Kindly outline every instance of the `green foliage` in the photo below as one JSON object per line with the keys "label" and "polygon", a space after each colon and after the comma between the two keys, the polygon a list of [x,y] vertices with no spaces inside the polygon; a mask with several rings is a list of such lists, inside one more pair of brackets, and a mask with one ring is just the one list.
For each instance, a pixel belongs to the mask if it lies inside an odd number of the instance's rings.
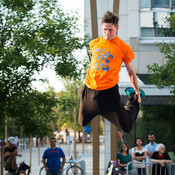
{"label": "green foliage", "polygon": [[[152,82],[159,88],[168,87],[170,88],[170,92],[175,95],[175,57],[175,44],[174,42],[170,43],[164,43],[166,42],[161,43],[157,43],[157,45],[160,49],[161,53],[165,54],[166,62],[164,65],[160,66],[156,63],[155,63],[152,65],[148,65],[148,72],[152,74],[151,75],[150,77]],[[171,27],[171,29],[174,33],[175,31],[175,14],[172,14],[170,18],[167,19]]]}
{"label": "green foliage", "polygon": [[49,132],[52,132],[50,125],[56,120],[53,116],[54,112],[53,108],[56,106],[57,101],[58,100],[54,97],[49,96],[47,93],[40,93],[36,92],[32,92],[27,94],[27,93],[21,96],[20,98],[12,100],[9,105],[9,107],[8,116],[12,116],[12,117],[15,121],[15,123],[18,128],[22,127],[23,134],[27,136],[32,135],[30,136],[35,136],[42,137],[48,135]]}
{"label": "green foliage", "polygon": [[151,77],[152,82],[158,86],[158,88],[169,87],[171,89],[171,93],[175,94],[175,68],[174,70],[175,64],[175,43],[168,44],[166,43],[159,43],[158,45],[160,49],[161,52],[165,54],[165,57],[167,60],[166,64],[162,65],[164,66],[160,66],[156,63],[155,62],[152,66],[148,65],[148,70],[151,74],[152,73],[150,77]]}
{"label": "green foliage", "polygon": [[[77,23],[78,19],[78,15],[72,11],[70,14],[65,14],[56,0],[0,0],[0,95],[1,99],[0,104],[0,123],[4,123],[4,117],[13,118],[18,126],[22,126],[24,134],[28,134],[41,136],[49,132],[48,121],[55,121],[51,114],[53,109],[53,98],[43,94],[40,95],[32,89],[31,83],[36,80],[34,77],[35,73],[40,72],[44,66],[51,65],[56,70],[57,74],[63,77],[70,77],[75,79],[80,76],[81,72],[79,68],[81,61],[77,60],[73,53],[76,50],[84,47],[84,42],[78,35],[79,29]],[[38,119],[40,115],[40,120]]]}
{"label": "green foliage", "polygon": [[175,111],[175,107],[169,106],[142,106],[141,110],[142,112],[142,117],[139,117],[136,121],[136,122],[135,126],[130,134],[125,134],[124,137],[124,141],[128,143],[131,149],[134,145],[135,138],[140,137],[143,139],[144,143],[144,145],[148,143],[149,142],[148,137],[147,137],[149,133],[151,133],[155,134],[157,143],[164,143],[168,151],[172,151],[170,147],[175,143],[174,129],[175,123],[174,113]]}
{"label": "green foliage", "polygon": [[[175,14],[174,12],[170,12],[169,17],[165,17],[164,25],[164,26],[162,24],[162,26],[158,26],[159,27],[158,30],[158,36],[165,37],[175,36]],[[156,24],[158,23],[155,23],[156,27],[157,25]],[[165,26],[167,26],[167,27],[163,27]]]}
{"label": "green foliage", "polygon": [[[78,93],[80,88],[81,87],[83,83],[80,80],[74,81],[71,82],[70,79],[65,79],[65,91],[61,91],[58,98],[59,104],[58,108],[59,108],[61,120],[61,126],[68,127],[69,125],[69,119],[70,121],[70,128],[73,129],[74,127],[74,109],[76,104],[77,112],[77,129],[78,131],[82,131],[82,129],[80,125],[79,127],[78,120],[79,107],[80,101],[80,97]],[[75,104],[75,88],[77,88],[77,95],[76,99],[77,101]]]}
{"label": "green foliage", "polygon": [[170,106],[145,106],[142,108],[143,116],[143,120],[144,126],[143,131],[143,135],[147,136],[148,133],[154,133],[156,137],[156,141],[159,143],[162,143],[166,145],[167,149],[168,149],[173,145],[175,141],[174,132],[175,119],[174,116],[175,108]]}

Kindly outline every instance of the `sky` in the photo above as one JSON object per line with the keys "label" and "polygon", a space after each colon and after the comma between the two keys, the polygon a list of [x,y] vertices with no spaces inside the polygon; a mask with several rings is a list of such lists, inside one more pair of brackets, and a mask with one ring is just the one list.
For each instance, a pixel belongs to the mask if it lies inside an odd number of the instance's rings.
{"label": "sky", "polygon": [[[44,68],[44,70],[38,75],[37,73],[36,77],[39,78],[47,78],[49,82],[49,84],[44,84],[40,82],[33,82],[33,87],[35,87],[38,91],[42,92],[47,90],[48,88],[48,86],[50,86],[54,88],[56,92],[61,92],[59,91],[64,90],[64,87],[63,82],[60,77],[56,76],[56,74],[54,70],[49,68]],[[70,0],[58,0],[58,2],[62,5],[65,10],[65,11],[74,10],[78,11],[81,17],[80,21],[84,21],[82,20],[84,17],[84,0],[74,0],[73,2]]]}

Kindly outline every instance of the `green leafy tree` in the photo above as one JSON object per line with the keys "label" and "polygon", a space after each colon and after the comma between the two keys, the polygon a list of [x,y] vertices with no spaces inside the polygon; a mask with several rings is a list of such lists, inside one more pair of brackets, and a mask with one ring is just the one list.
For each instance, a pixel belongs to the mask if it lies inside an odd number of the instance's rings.
{"label": "green leafy tree", "polygon": [[143,106],[142,109],[143,114],[142,121],[143,122],[139,127],[143,128],[142,129],[142,135],[147,144],[148,143],[147,136],[150,133],[154,133],[156,137],[156,142],[165,144],[168,151],[171,151],[171,147],[174,143],[175,142],[174,129],[175,121],[174,117],[175,107],[169,106]]}
{"label": "green leafy tree", "polygon": [[12,114],[15,122],[15,124],[18,128],[22,128],[23,134],[23,135],[30,136],[28,135],[39,137],[43,137],[47,135],[51,135],[51,134],[53,130],[53,124],[57,119],[54,114],[55,113],[54,108],[55,106],[56,108],[57,100],[55,97],[51,96],[46,93],[38,93],[37,91],[33,91],[33,92],[24,94],[21,98],[15,98],[15,100],[11,102],[9,111],[9,115]]}
{"label": "green leafy tree", "polygon": [[51,65],[56,70],[57,74],[63,77],[73,77],[75,78],[79,76],[81,72],[78,67],[79,67],[80,61],[76,59],[73,53],[76,49],[81,49],[84,45],[82,39],[75,34],[79,32],[79,29],[77,23],[78,15],[74,13],[70,14],[65,14],[58,4],[57,0],[48,1],[46,0],[22,0],[16,1],[0,0],[0,73],[0,95],[1,99],[0,104],[0,121],[4,121],[5,116],[13,117],[13,113],[10,113],[10,108],[11,101],[17,101],[22,95],[29,94],[32,88],[31,83],[36,80],[33,75],[37,72],[40,72],[44,66]]}
{"label": "green leafy tree", "polygon": [[[74,109],[76,104],[77,112],[77,116],[78,116],[79,111],[80,97],[78,94],[81,87],[83,83],[81,80],[74,81],[70,81],[70,79],[65,79],[65,90],[60,92],[58,98],[59,104],[58,108],[60,109],[61,121],[61,127],[63,124],[67,126],[69,125],[69,120],[70,118],[71,129],[75,128],[74,127]],[[75,105],[75,88],[77,88],[77,102]],[[81,130],[81,128],[78,124],[76,129]],[[77,122],[78,122],[78,118],[77,118]]]}
{"label": "green leafy tree", "polygon": [[[175,58],[175,42],[169,43],[162,42],[164,43],[159,43],[156,45],[160,48],[161,54],[162,52],[165,56],[166,60],[166,64],[160,66],[156,63],[155,63],[152,65],[148,65],[148,72],[151,73],[150,77],[152,81],[158,88],[169,87],[172,94],[175,95]],[[170,24],[171,22],[171,27],[174,32],[175,32],[175,14],[173,14],[169,19]],[[174,96],[173,97],[174,99]]]}

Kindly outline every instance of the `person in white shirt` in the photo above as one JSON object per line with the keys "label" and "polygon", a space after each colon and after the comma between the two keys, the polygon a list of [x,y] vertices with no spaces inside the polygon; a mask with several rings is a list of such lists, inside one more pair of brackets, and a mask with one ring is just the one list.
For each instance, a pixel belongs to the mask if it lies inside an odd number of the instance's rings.
{"label": "person in white shirt", "polygon": [[132,147],[132,152],[133,166],[136,168],[137,172],[138,175],[146,175],[145,163],[140,163],[145,161],[143,160],[145,160],[147,156],[147,152],[146,148],[145,148],[141,145],[143,145],[143,141],[142,138],[138,137],[135,142],[135,146],[136,145],[133,149]]}

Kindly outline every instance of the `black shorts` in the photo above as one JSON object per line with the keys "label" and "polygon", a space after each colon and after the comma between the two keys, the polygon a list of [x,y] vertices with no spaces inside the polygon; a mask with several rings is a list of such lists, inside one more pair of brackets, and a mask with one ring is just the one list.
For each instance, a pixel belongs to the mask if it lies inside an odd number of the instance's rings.
{"label": "black shorts", "polygon": [[94,117],[98,115],[102,115],[104,117],[119,128],[123,130],[125,132],[130,132],[135,121],[137,117],[139,109],[139,102],[138,104],[136,93],[131,96],[130,96],[125,107],[121,101],[121,98],[118,89],[118,85],[115,86],[109,89],[103,90],[96,90],[88,88],[85,84],[80,90],[81,100],[79,112],[79,124],[83,126],[86,126]]}

